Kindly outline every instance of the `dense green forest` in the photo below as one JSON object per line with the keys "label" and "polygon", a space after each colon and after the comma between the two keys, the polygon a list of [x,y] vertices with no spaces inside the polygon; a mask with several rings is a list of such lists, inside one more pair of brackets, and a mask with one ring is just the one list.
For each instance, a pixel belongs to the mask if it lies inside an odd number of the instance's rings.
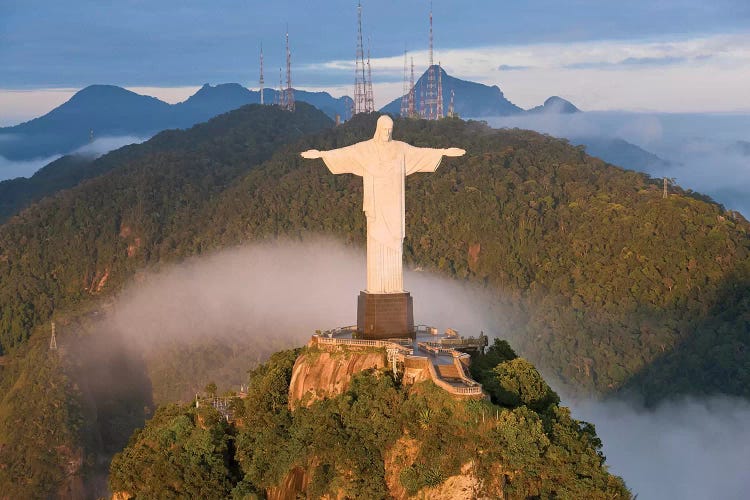
{"label": "dense green forest", "polygon": [[84,447],[88,447],[84,416],[81,407],[80,393],[67,374],[64,364],[55,352],[49,351],[44,343],[36,339],[20,348],[18,355],[0,364],[0,482],[3,498],[48,498],[57,494],[82,492],[82,481],[74,476],[82,467],[87,458],[84,453]]}
{"label": "dense green forest", "polygon": [[[610,166],[562,140],[523,130],[493,130],[481,123],[448,119],[438,122],[396,121],[395,138],[422,146],[466,148],[466,157],[446,160],[435,174],[416,174],[407,180],[407,263],[484,288],[507,316],[508,331],[493,332],[514,340],[521,353],[566,389],[607,395],[630,391],[651,403],[680,394],[723,393],[750,397],[750,244],[747,221],[698,194],[675,188],[668,199],[662,199],[660,185],[646,175]],[[336,129],[323,114],[301,103],[293,115],[273,107],[248,106],[186,131],[167,131],[143,144],[126,147],[91,163],[101,174],[34,204],[0,227],[0,382],[0,453],[5,465],[11,456],[27,456],[17,467],[0,467],[0,482],[47,494],[66,469],[66,444],[53,449],[32,446],[45,439],[42,433],[26,441],[14,440],[14,425],[23,420],[29,435],[40,432],[34,422],[51,417],[61,429],[60,442],[110,453],[121,448],[132,429],[148,417],[154,402],[183,396],[197,381],[172,380],[190,376],[204,381],[223,352],[268,353],[266,348],[213,345],[193,350],[178,346],[167,355],[148,360],[117,357],[119,343],[108,344],[107,355],[84,357],[95,345],[109,342],[83,321],[140,271],[233,245],[285,235],[300,238],[324,232],[352,245],[363,245],[365,224],[361,209],[361,180],[351,175],[332,176],[320,161],[303,161],[297,153],[308,148],[329,149],[371,137],[377,116],[360,116]],[[70,339],[68,355],[47,362],[45,346],[51,316],[62,324],[61,340]],[[28,401],[15,396],[15,386],[40,395]],[[84,453],[83,468],[94,468],[97,458]],[[49,384],[61,389],[52,397],[41,390]],[[33,484],[18,480],[30,472],[22,467],[32,467]],[[82,435],[96,435],[96,442],[85,443]],[[126,376],[133,383],[118,385]]]}
{"label": "dense green forest", "polygon": [[0,354],[24,342],[33,327],[50,317],[54,309],[72,306],[90,299],[106,287],[110,290],[121,284],[138,268],[161,259],[156,248],[166,240],[181,236],[180,232],[192,226],[192,220],[219,195],[237,176],[268,159],[275,150],[297,137],[332,125],[331,119],[304,103],[298,112],[291,116],[276,107],[248,106],[185,131],[165,131],[144,144],[123,148],[98,160],[90,167],[110,172],[40,202],[12,219],[0,228],[0,317]]}
{"label": "dense green forest", "polygon": [[111,466],[110,487],[113,492],[126,492],[138,498],[257,498],[281,486],[288,475],[301,472],[309,477],[305,494],[315,499],[327,494],[349,498],[387,498],[399,490],[411,495],[461,473],[464,465],[471,464],[471,473],[478,479],[477,496],[517,498],[631,498],[622,480],[608,473],[593,425],[572,419],[568,409],[558,405],[559,399],[531,364],[515,355],[506,342],[497,341],[479,361],[478,377],[490,391],[492,402],[456,400],[430,382],[406,388],[387,371],[368,371],[355,376],[349,389],[341,395],[290,411],[288,403],[289,384],[299,349],[275,353],[270,360],[250,373],[247,399],[237,400],[236,421],[228,424],[211,406],[197,408],[174,404],[161,407],[143,429],[136,432],[123,452],[116,455]]}
{"label": "dense green forest", "polygon": [[[516,339],[521,351],[550,375],[577,390],[607,393],[632,390],[654,401],[669,394],[719,392],[748,396],[750,381],[747,314],[750,291],[750,246],[748,221],[697,194],[676,189],[664,200],[658,184],[646,175],[610,166],[561,140],[522,130],[493,130],[480,123],[451,119],[438,122],[396,121],[395,138],[430,146],[462,145],[469,153],[463,158],[446,160],[434,175],[413,175],[407,183],[407,262],[481,285],[514,310],[511,331],[497,333]],[[332,234],[354,244],[363,244],[365,220],[361,212],[361,180],[351,175],[332,176],[319,161],[302,161],[297,152],[308,148],[331,149],[371,136],[376,116],[360,116],[344,126],[299,138],[257,168],[249,168],[298,131],[296,119],[308,123],[307,129],[327,125],[327,119],[304,107],[290,119],[275,109],[250,106],[210,122],[203,133],[170,132],[184,149],[153,153],[38,204],[0,228],[0,343],[5,351],[23,342],[32,327],[47,319],[54,308],[83,302],[122,285],[136,270],[234,244],[282,235]],[[260,154],[248,146],[271,130],[278,135]],[[267,114],[269,128],[258,131]]]}

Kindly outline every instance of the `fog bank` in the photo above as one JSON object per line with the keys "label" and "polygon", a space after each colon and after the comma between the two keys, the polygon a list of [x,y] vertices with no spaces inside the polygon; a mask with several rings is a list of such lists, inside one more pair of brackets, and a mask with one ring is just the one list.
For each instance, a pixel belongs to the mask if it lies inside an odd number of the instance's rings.
{"label": "fog bank", "polygon": [[750,403],[745,399],[714,396],[704,399],[685,398],[662,404],[650,411],[625,402],[581,402],[572,404],[575,417],[594,423],[611,471],[624,478],[630,490],[642,500],[676,498],[685,500],[722,499],[744,499],[750,489],[750,475],[747,470],[750,456]]}
{"label": "fog bank", "polygon": [[[358,293],[365,288],[365,256],[363,251],[322,239],[316,239],[304,243],[285,241],[241,247],[190,260],[157,273],[145,275],[126,289],[118,299],[111,317],[115,328],[130,340],[147,347],[174,340],[192,341],[206,337],[241,339],[266,336],[288,339],[298,344],[306,342],[315,331],[356,324],[356,306]],[[404,287],[414,295],[415,323],[428,323],[441,329],[451,327],[466,335],[477,335],[481,331],[503,336],[499,322],[492,319],[491,302],[481,293],[459,283],[425,273],[406,270]]]}
{"label": "fog bank", "polygon": [[[29,160],[9,160],[0,154],[0,181],[14,178],[23,177],[29,178],[40,169],[63,156],[62,154],[52,155],[52,156],[36,158]],[[149,137],[127,136],[121,136],[105,137],[103,136],[81,147],[65,154],[83,155],[88,157],[97,158],[109,152],[127,145],[141,143],[147,140]],[[19,136],[14,136],[7,140],[14,140]],[[0,141],[4,137],[0,135]]]}
{"label": "fog bank", "polygon": [[31,177],[36,171],[61,157],[63,155],[55,155],[53,156],[20,161],[10,160],[0,155],[0,181],[22,177]]}
{"label": "fog bank", "polygon": [[[256,361],[255,352],[265,355],[281,348],[297,346],[307,342],[314,330],[356,324],[356,296],[365,286],[365,252],[323,238],[304,242],[284,241],[240,247],[197,258],[140,277],[120,294],[110,315],[113,327],[130,344],[145,352],[158,352],[161,344],[183,343],[187,345],[209,339],[225,339],[251,346],[239,353],[230,368],[240,376]],[[685,399],[646,410],[628,402],[562,401],[573,408],[574,417],[595,423],[611,471],[623,478],[639,499],[679,498],[684,499],[739,498],[750,489],[750,476],[746,472],[750,449],[750,404],[746,400],[713,397],[703,400]],[[406,271],[405,287],[414,297],[415,321],[440,328],[453,327],[465,335],[476,335],[482,330],[493,336],[512,338],[494,296],[454,281],[424,272]]]}

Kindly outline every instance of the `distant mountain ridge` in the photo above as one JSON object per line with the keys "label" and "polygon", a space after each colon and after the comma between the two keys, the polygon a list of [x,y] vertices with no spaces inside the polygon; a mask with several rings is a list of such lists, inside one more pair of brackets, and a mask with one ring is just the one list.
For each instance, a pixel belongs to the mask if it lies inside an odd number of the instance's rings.
{"label": "distant mountain ridge", "polygon": [[581,112],[581,110],[567,100],[557,96],[551,96],[541,105],[527,110],[527,113],[558,114],[568,114]]}
{"label": "distant mountain ridge", "polygon": [[[91,85],[77,92],[71,99],[44,115],[14,126],[0,128],[0,156],[12,161],[21,161],[69,153],[89,143],[92,133],[94,137],[132,136],[147,137],[166,129],[184,129],[247,104],[260,104],[260,91],[248,89],[236,82],[214,85],[205,84],[184,102],[169,104],[156,98],[136,93],[114,85]],[[434,67],[440,71],[443,93],[444,113],[447,115],[452,91],[454,95],[455,114],[462,117],[479,118],[493,116],[508,116],[526,113],[572,113],[581,111],[570,102],[556,96],[548,98],[544,104],[527,111],[508,100],[500,88],[453,77],[438,65]],[[294,89],[295,99],[313,105],[332,118],[339,116],[345,119],[350,112],[352,100],[348,95],[336,99],[326,92],[310,92]],[[401,100],[400,96],[383,107],[380,111],[394,115],[400,115]],[[264,102],[271,105],[278,100],[279,90],[264,88]],[[428,70],[415,83],[417,98],[427,88]]]}
{"label": "distant mountain ridge", "polygon": [[[466,118],[475,118],[518,115],[526,113],[544,113],[548,114],[581,112],[582,111],[570,102],[557,96],[550,97],[541,105],[528,110],[523,109],[507,99],[501,89],[496,85],[490,86],[475,82],[459,79],[448,74],[442,67],[435,65],[435,70],[440,72],[440,79],[442,83],[442,90],[444,115],[448,114],[452,91],[454,95],[454,111],[458,116]],[[415,83],[415,99],[419,102],[421,94],[427,89],[429,70],[426,70]],[[394,115],[400,115],[401,109],[402,95],[379,110]]]}
{"label": "distant mountain ridge", "polygon": [[636,145],[619,138],[615,138],[600,136],[583,136],[572,139],[571,142],[584,145],[588,154],[598,157],[612,164],[623,167],[643,171],[649,171],[669,167],[672,163]]}
{"label": "distant mountain ridge", "polygon": [[[447,114],[452,90],[454,94],[455,113],[463,117],[505,116],[523,113],[524,110],[508,100],[498,86],[490,86],[457,78],[450,75],[443,69],[436,65],[435,69],[440,71],[440,78],[442,82],[442,90],[444,105],[444,113]],[[402,97],[398,97],[382,108],[380,111],[394,115],[400,115]],[[417,102],[422,91],[426,90],[428,82],[428,69],[415,83],[415,91]]]}
{"label": "distant mountain ridge", "polygon": [[[95,137],[132,135],[146,137],[166,129],[186,128],[247,104],[256,104],[260,102],[260,91],[252,91],[234,82],[213,86],[206,84],[186,101],[171,105],[156,98],[139,94],[114,85],[91,85],[79,91],[68,101],[42,116],[11,127],[0,128],[0,147],[0,155],[11,160],[23,160],[68,153],[89,143],[92,131]],[[346,96],[337,99],[325,92],[311,92],[294,90],[295,99],[313,105],[333,119],[337,115],[345,116],[352,100]],[[271,104],[277,100],[278,91],[266,88],[264,92],[264,102]]]}

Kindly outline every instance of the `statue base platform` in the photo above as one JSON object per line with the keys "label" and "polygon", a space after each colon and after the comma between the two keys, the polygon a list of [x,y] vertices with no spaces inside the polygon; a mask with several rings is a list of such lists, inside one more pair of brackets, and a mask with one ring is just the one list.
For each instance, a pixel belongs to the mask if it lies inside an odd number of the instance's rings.
{"label": "statue base platform", "polygon": [[357,321],[357,331],[360,337],[364,339],[403,338],[414,337],[415,333],[413,314],[413,300],[409,292],[397,293],[369,293],[362,291],[358,298]]}

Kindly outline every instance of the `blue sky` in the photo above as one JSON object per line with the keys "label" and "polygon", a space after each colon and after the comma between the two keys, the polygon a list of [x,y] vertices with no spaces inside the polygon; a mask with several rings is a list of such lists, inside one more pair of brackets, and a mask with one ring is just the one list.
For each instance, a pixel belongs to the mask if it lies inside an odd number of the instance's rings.
{"label": "blue sky", "polygon": [[[521,1],[437,0],[433,2],[436,57],[452,75],[499,85],[510,99],[526,108],[555,93],[566,96],[585,109],[647,109],[659,111],[748,111],[750,98],[741,96],[741,87],[750,88],[750,77],[746,68],[750,59],[750,0]],[[0,123],[52,102],[91,83],[109,83],[142,90],[174,102],[204,83],[238,82],[257,87],[258,46],[264,43],[267,85],[274,86],[283,57],[283,36],[288,22],[292,47],[295,87],[329,89],[335,94],[350,93],[355,45],[356,2],[339,0],[262,2],[233,0],[195,1],[123,0],[113,3],[89,0],[58,1],[2,0],[0,7],[0,94]],[[363,9],[365,36],[371,37],[376,100],[383,104],[400,93],[404,46],[413,54],[419,71],[426,63],[428,1],[364,0]],[[640,81],[653,86],[654,96],[645,100],[641,92],[629,92],[616,98],[617,82],[628,88]],[[680,91],[682,98],[664,101],[659,98],[686,81],[694,82]],[[715,102],[699,90],[713,82]]]}

